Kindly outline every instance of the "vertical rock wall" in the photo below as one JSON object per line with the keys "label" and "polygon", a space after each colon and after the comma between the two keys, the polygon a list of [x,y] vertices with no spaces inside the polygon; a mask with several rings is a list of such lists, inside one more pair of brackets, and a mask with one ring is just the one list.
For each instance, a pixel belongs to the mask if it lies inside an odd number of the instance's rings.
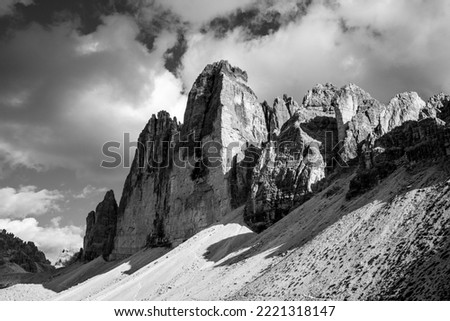
{"label": "vertical rock wall", "polygon": [[96,210],[89,213],[86,220],[86,233],[84,239],[84,260],[91,260],[97,257],[102,256],[107,259],[113,249],[113,242],[116,231],[117,219],[117,213],[118,207],[112,190],[107,192],[102,202],[97,205]]}
{"label": "vertical rock wall", "polygon": [[[166,113],[161,113],[151,119],[139,139],[141,145],[126,182],[119,210],[114,255],[118,257],[132,254],[146,245],[178,244],[202,229],[216,222],[234,207],[241,205],[233,201],[230,174],[233,162],[242,161],[245,156],[245,149],[251,144],[258,146],[267,138],[267,132],[263,112],[255,94],[246,84],[248,75],[238,68],[233,67],[225,60],[207,66],[196,80],[189,94],[182,128]],[[159,159],[167,159],[170,165],[164,167],[151,165],[140,168],[136,159],[144,161],[149,153],[148,142],[156,141],[155,146],[161,145],[163,140],[171,143],[172,149],[168,144],[152,155]]]}

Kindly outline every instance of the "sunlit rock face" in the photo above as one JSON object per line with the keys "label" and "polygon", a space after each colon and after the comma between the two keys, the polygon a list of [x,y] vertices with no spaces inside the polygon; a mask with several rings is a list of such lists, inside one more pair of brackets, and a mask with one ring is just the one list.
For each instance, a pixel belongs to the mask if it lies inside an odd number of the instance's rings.
{"label": "sunlit rock face", "polygon": [[425,107],[421,110],[420,117],[421,119],[429,117],[438,118],[446,122],[447,124],[450,123],[450,95],[445,94],[441,93],[431,97],[427,102]]}
{"label": "sunlit rock face", "polygon": [[201,230],[217,222],[234,208],[245,205],[245,222],[257,232],[270,226],[311,197],[323,183],[325,177],[335,171],[336,167],[367,161],[365,157],[375,150],[375,141],[408,122],[440,115],[444,119],[448,113],[448,96],[436,96],[426,105],[416,93],[403,93],[396,96],[385,106],[356,85],[350,84],[340,88],[331,84],[317,85],[307,92],[300,105],[287,95],[275,99],[273,104],[259,103],[255,93],[247,86],[247,73],[223,60],[206,66],[194,83],[190,91],[182,125],[165,111],[152,116],[139,137],[137,151],[124,187],[117,214],[117,223],[112,256],[118,258],[132,254],[145,247],[174,246]]}
{"label": "sunlit rock face", "polygon": [[320,151],[320,142],[307,135],[301,128],[300,116],[297,112],[283,127],[280,134],[274,144],[268,144],[262,151],[259,161],[253,171],[253,181],[251,187],[251,194],[246,204],[244,218],[247,224],[256,231],[264,230],[287,214],[294,208],[302,203],[312,195],[315,185],[325,177],[325,164]]}
{"label": "sunlit rock face", "polygon": [[418,120],[420,112],[425,106],[425,102],[414,92],[409,92],[396,95],[387,105],[383,105],[363,90],[354,84],[350,84],[340,89],[335,98],[334,105],[338,130],[338,140],[342,147],[340,155],[344,161],[349,161],[358,157],[359,148],[360,144],[370,136],[380,136],[403,124],[404,122],[412,120]]}
{"label": "sunlit rock face", "polygon": [[[152,117],[139,138],[139,148],[124,187],[124,192],[119,206],[117,233],[115,240],[114,256],[118,257],[131,254],[146,246],[159,246],[180,243],[200,230],[216,222],[234,207],[241,205],[231,194],[245,192],[246,188],[237,186],[236,174],[232,180],[229,173],[234,163],[244,160],[247,146],[258,146],[268,137],[263,111],[254,93],[247,85],[247,74],[239,68],[233,67],[225,60],[207,66],[196,80],[190,92],[182,126],[174,119],[164,112]],[[163,162],[148,162],[149,157]]]}
{"label": "sunlit rock face", "polygon": [[303,98],[302,102],[302,106],[308,109],[313,109],[331,114],[334,114],[334,110],[333,106],[336,94],[338,92],[339,88],[329,83],[324,84],[318,84],[311,89],[306,94]]}

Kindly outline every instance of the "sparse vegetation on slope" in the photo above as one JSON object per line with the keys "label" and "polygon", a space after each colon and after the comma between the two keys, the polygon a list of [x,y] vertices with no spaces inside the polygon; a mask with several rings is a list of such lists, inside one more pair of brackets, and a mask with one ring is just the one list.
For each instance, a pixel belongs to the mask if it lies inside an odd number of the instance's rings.
{"label": "sparse vegetation on slope", "polygon": [[[47,260],[44,253],[38,249],[33,242],[24,242],[24,241],[3,229],[0,233],[0,269],[5,269],[6,271],[14,265],[22,268],[24,272],[29,272],[34,273],[46,270],[52,270],[51,262]],[[11,272],[20,272],[20,270],[12,268]]]}

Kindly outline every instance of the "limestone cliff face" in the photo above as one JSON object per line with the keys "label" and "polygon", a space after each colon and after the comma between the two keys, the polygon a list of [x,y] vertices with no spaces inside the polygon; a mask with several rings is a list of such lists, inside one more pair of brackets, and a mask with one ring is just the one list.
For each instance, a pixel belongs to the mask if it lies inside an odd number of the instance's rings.
{"label": "limestone cliff face", "polygon": [[273,144],[269,144],[264,148],[257,164],[253,171],[253,181],[251,187],[251,194],[245,208],[244,219],[249,226],[256,231],[260,231],[273,224],[307,199],[313,193],[314,185],[325,177],[325,165],[320,150],[321,143],[308,136],[301,128],[301,119],[298,112],[283,126],[280,135]]}
{"label": "limestone cliff face", "polygon": [[86,220],[86,233],[84,239],[84,260],[91,260],[100,256],[107,258],[112,251],[114,238],[116,232],[117,216],[117,211],[118,207],[112,190],[107,192],[102,202],[97,205],[96,210],[89,213]]}
{"label": "limestone cliff face", "polygon": [[282,127],[300,108],[296,101],[291,97],[286,96],[288,95],[283,95],[283,98],[277,97],[275,99],[272,108],[265,100],[262,105],[265,118],[265,121],[268,134],[267,141],[271,141],[276,139],[279,134]]}
{"label": "limestone cliff face", "polygon": [[393,129],[399,126],[408,121],[414,121],[419,119],[419,115],[421,111],[426,105],[424,101],[420,98],[416,92],[405,92],[397,95],[391,99],[387,106],[384,106],[380,115],[380,119],[381,135],[385,134],[389,132]]}
{"label": "limestone cliff face", "polygon": [[328,83],[324,84],[318,84],[310,90],[306,94],[303,99],[302,104],[305,108],[312,109],[316,109],[327,113],[334,114],[334,110],[333,106],[336,94],[339,89],[332,84]]}
{"label": "limestone cliff face", "polygon": [[446,123],[450,123],[450,95],[445,94],[441,93],[431,97],[427,102],[426,106],[422,109],[420,114],[420,118],[424,118],[429,117],[438,118],[446,122]]}
{"label": "limestone cliff face", "polygon": [[406,121],[415,120],[419,118],[420,111],[425,107],[425,103],[415,92],[398,94],[387,105],[383,105],[356,85],[351,84],[344,87],[337,93],[334,104],[338,131],[338,140],[342,147],[340,155],[345,162],[358,158],[360,144],[370,136],[374,136],[378,137],[401,125]]}
{"label": "limestone cliff face", "polygon": [[[296,105],[295,114],[283,126],[280,133],[271,140],[276,144],[266,146],[261,152],[261,156],[253,172],[251,191],[245,210],[245,222],[256,230],[261,230],[273,224],[313,195],[313,189],[328,173],[332,173],[337,166],[348,166],[347,162],[362,159],[362,150],[372,150],[373,146],[368,146],[378,138],[407,122],[417,120],[421,111],[425,108],[425,104],[416,93],[403,93],[396,96],[385,106],[356,85],[350,84],[339,89],[331,84],[325,85],[317,85],[305,95],[301,106]],[[274,105],[271,111],[275,116],[270,120],[279,118]],[[275,145],[282,146],[296,142],[288,148],[272,147]]]}
{"label": "limestone cliff face", "polygon": [[350,183],[349,190],[347,194],[347,198],[352,198],[369,190],[374,186],[387,177],[400,166],[404,166],[411,169],[417,162],[425,160],[437,160],[441,158],[450,156],[450,127],[446,126],[445,122],[435,117],[429,117],[418,121],[407,121],[377,139],[374,137],[364,142],[360,157],[361,161],[359,170]]}
{"label": "limestone cliff face", "polygon": [[382,110],[382,105],[363,90],[354,84],[350,84],[340,89],[335,98],[335,111],[338,130],[338,140],[340,145],[343,146],[340,156],[346,162],[357,157],[358,153],[358,144],[366,138],[371,133],[376,129],[379,123],[380,114]]}
{"label": "limestone cliff face", "polygon": [[[247,74],[238,68],[232,67],[226,60],[207,66],[196,80],[189,94],[183,125],[179,126],[167,113],[161,113],[151,119],[139,138],[139,148],[125,185],[119,209],[117,233],[115,240],[114,256],[118,257],[134,253],[146,245],[157,246],[171,243],[176,245],[207,226],[217,221],[234,207],[240,205],[231,193],[240,193],[242,187],[236,186],[236,176],[230,178],[230,171],[234,163],[244,160],[247,146],[251,144],[258,146],[267,138],[267,132],[263,111],[253,91],[246,85]],[[153,159],[162,160],[164,165],[153,162],[143,167],[138,164],[146,162],[149,153]],[[147,146],[150,141],[155,143],[150,146],[162,146],[155,150]]]}
{"label": "limestone cliff face", "polygon": [[163,223],[163,219],[169,212],[170,174],[172,163],[169,151],[169,144],[174,136],[179,130],[179,125],[176,118],[172,119],[166,111],[160,111],[157,116],[153,115],[139,136],[137,150],[128,176],[125,182],[119,206],[117,225],[113,256],[133,254],[146,244],[147,240],[157,243],[165,241],[165,233]]}
{"label": "limestone cliff face", "polygon": [[[415,92],[396,95],[387,105],[383,105],[360,88],[352,84],[339,88],[329,84],[316,86],[306,94],[299,106],[291,97],[276,98],[272,106],[265,102],[260,105],[255,94],[247,85],[247,73],[223,60],[207,66],[197,78],[189,94],[183,125],[163,111],[152,117],[140,135],[138,147],[130,172],[125,183],[118,211],[113,256],[118,258],[132,254],[146,246],[174,246],[219,220],[233,209],[245,204],[245,220],[255,231],[261,231],[274,223],[310,197],[324,177],[334,171],[341,163],[334,162],[337,155],[346,161],[371,162],[372,153],[378,153],[375,142],[406,123],[435,114],[447,119],[448,96],[437,96],[426,105]],[[93,214],[88,219],[93,220]]]}

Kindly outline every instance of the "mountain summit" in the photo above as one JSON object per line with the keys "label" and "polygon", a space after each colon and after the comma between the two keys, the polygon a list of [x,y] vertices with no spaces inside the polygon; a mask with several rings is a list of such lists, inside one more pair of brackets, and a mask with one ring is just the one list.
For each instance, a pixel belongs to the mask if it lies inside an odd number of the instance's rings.
{"label": "mountain summit", "polygon": [[[197,298],[260,299],[378,299],[449,298],[450,286],[445,276],[448,270],[448,228],[450,200],[448,159],[450,155],[449,96],[442,93],[425,102],[414,92],[400,93],[385,105],[352,83],[339,89],[331,84],[319,85],[308,91],[300,104],[286,95],[276,98],[273,104],[259,103],[255,93],[247,86],[247,74],[224,60],[207,66],[196,80],[189,94],[183,125],[164,111],[152,116],[139,137],[137,151],[116,212],[113,198],[108,197],[89,216],[85,244],[90,259],[101,256],[118,264],[110,272],[123,274],[121,262],[130,262],[133,272],[152,261],[151,274],[140,272],[128,282],[126,278],[114,285],[91,283],[95,299],[113,299],[188,299],[191,294]],[[230,282],[227,288],[219,288],[207,281],[219,277]],[[60,299],[79,298],[79,293],[68,290]],[[99,225],[97,216],[110,223]],[[181,295],[175,284],[187,289]],[[104,264],[95,259],[92,266]]]}

